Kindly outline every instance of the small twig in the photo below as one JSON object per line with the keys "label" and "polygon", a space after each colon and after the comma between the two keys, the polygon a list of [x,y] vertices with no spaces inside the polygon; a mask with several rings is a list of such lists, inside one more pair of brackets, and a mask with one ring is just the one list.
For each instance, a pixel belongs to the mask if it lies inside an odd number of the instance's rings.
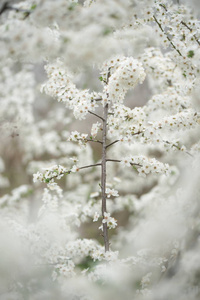
{"label": "small twig", "polygon": [[111,159],[106,159],[106,161],[115,162],[121,162],[121,160]]}
{"label": "small twig", "polygon": [[143,133],[143,131],[139,131],[131,135],[133,136],[138,135],[142,133]]}
{"label": "small twig", "polygon": [[120,141],[121,140],[116,140],[112,142],[106,146],[106,149],[116,143]]}
{"label": "small twig", "polygon": [[166,33],[162,27],[161,23],[158,21],[155,15],[153,15],[153,17],[155,21],[159,27],[162,32],[163,32],[170,43],[171,45],[182,58],[183,56],[180,51],[180,50],[176,48],[176,47],[172,41]]}
{"label": "small twig", "polygon": [[23,12],[29,14],[31,13],[31,11],[19,8],[18,8],[11,6],[7,6],[6,9],[11,10],[13,10],[17,12]]}
{"label": "small twig", "polygon": [[[121,162],[121,160],[111,159],[106,159],[106,161],[115,162]],[[130,165],[135,166],[137,166],[142,167],[142,165],[134,163],[130,163]]]}
{"label": "small twig", "polygon": [[[187,22],[181,21],[182,26],[183,25],[191,32],[194,30],[185,23]],[[193,35],[195,39],[199,46],[200,44],[200,42],[195,34]],[[160,5],[167,13],[167,9],[165,5],[161,4]],[[179,0],[177,0],[177,1],[179,5]],[[154,18],[155,20],[155,17]]]}
{"label": "small twig", "polygon": [[89,142],[94,142],[102,144],[102,141],[90,139],[86,139],[88,143]]}
{"label": "small twig", "polygon": [[[179,150],[180,150],[182,149],[178,146],[169,142],[170,141],[162,141],[168,144],[169,144],[173,145],[171,146],[177,148]],[[185,152],[185,153],[192,157],[194,156],[190,153],[191,152],[186,151]]]}
{"label": "small twig", "polygon": [[89,113],[99,118],[103,121],[105,121],[105,119],[97,114],[93,113],[95,112],[88,111]]}
{"label": "small twig", "polygon": [[102,101],[102,98],[95,98],[90,100],[93,102],[94,101]]}
{"label": "small twig", "polygon": [[[80,167],[77,167],[78,170],[80,170],[93,167],[97,166],[101,166],[103,164],[101,163],[96,163],[98,164],[93,164]],[[73,173],[72,172],[70,169],[69,171],[58,173],[60,174],[56,174],[56,175],[49,178],[47,179],[50,181],[55,178],[56,180],[57,176],[61,175],[65,175]]]}
{"label": "small twig", "polygon": [[[114,140],[116,141],[112,142],[105,147],[107,148],[120,141],[121,140]],[[137,132],[131,135],[134,136],[142,133],[142,131],[138,131],[140,132]]]}
{"label": "small twig", "polygon": [[10,2],[5,2],[2,6],[0,10],[0,15],[4,13],[4,10],[5,12],[8,8],[8,3]]}
{"label": "small twig", "polygon": [[110,76],[111,76],[111,71],[110,73],[111,67],[108,68],[107,78],[105,82],[107,84],[108,84]]}
{"label": "small twig", "polygon": [[167,13],[167,9],[165,5],[161,4],[158,4],[163,8],[164,8],[164,9]]}
{"label": "small twig", "polygon": [[98,164],[93,164],[85,166],[78,168],[79,170],[83,169],[97,166],[101,166],[103,164],[101,163],[96,163]]}
{"label": "small twig", "polygon": [[30,16],[31,11],[29,10],[27,10],[19,8],[12,6],[9,5],[9,1],[6,1],[2,6],[0,10],[0,15],[2,14],[7,10],[13,10],[17,12],[23,12],[27,14],[26,18],[29,14]]}
{"label": "small twig", "polygon": [[[184,21],[181,21],[182,26],[183,25],[191,32],[194,30],[188,26]],[[193,35],[195,39],[199,46],[200,46],[200,42],[195,34]]]}

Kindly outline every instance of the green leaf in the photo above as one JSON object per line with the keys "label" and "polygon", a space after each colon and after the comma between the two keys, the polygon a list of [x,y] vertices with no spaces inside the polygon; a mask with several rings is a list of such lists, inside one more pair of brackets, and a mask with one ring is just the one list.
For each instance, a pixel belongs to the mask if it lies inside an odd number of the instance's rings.
{"label": "green leaf", "polygon": [[188,58],[192,58],[194,56],[194,52],[195,51],[192,50],[188,51],[187,56]]}
{"label": "green leaf", "polygon": [[112,13],[114,14],[110,14],[110,17],[114,19],[119,19],[119,18],[116,14]]}
{"label": "green leaf", "polygon": [[36,9],[37,5],[35,4],[34,3],[31,7],[31,11],[32,10]]}
{"label": "green leaf", "polygon": [[105,28],[103,32],[103,35],[107,35],[111,33],[113,31],[109,28]]}
{"label": "green leaf", "polygon": [[71,3],[68,8],[68,10],[73,11],[77,5],[77,3]]}
{"label": "green leaf", "polygon": [[27,192],[27,195],[29,195],[33,194],[33,189],[29,189]]}
{"label": "green leaf", "polygon": [[133,165],[132,164],[132,168],[137,171],[137,167]]}
{"label": "green leaf", "polygon": [[103,77],[101,75],[99,78],[100,81],[103,81]]}

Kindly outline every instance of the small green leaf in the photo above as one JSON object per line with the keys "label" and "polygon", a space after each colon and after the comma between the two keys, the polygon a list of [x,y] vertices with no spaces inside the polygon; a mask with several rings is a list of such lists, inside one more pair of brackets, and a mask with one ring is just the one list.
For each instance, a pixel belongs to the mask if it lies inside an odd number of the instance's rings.
{"label": "small green leaf", "polygon": [[65,37],[64,36],[63,41],[65,43],[67,43],[71,40],[69,38]]}
{"label": "small green leaf", "polygon": [[31,7],[31,11],[32,10],[36,9],[37,5],[35,4],[34,3]]}
{"label": "small green leaf", "polygon": [[73,11],[77,5],[77,3],[71,3],[68,8],[68,10]]}
{"label": "small green leaf", "polygon": [[99,78],[100,81],[103,81],[103,77],[101,75]]}
{"label": "small green leaf", "polygon": [[27,195],[29,195],[33,194],[33,189],[29,189],[27,192]]}
{"label": "small green leaf", "polygon": [[135,170],[137,170],[137,167],[133,165],[132,164],[132,168]]}
{"label": "small green leaf", "polygon": [[192,58],[194,56],[194,52],[195,51],[192,50],[188,51],[187,57],[190,58]]}
{"label": "small green leaf", "polygon": [[110,17],[114,19],[119,19],[119,18],[116,14],[112,13],[114,14],[110,14]]}
{"label": "small green leaf", "polygon": [[111,33],[113,31],[109,28],[105,28],[103,32],[103,35],[107,35]]}

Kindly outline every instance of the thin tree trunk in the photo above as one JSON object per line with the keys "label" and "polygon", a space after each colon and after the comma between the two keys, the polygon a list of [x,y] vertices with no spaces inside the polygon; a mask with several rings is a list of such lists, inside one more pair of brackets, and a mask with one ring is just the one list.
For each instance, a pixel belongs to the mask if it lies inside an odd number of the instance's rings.
{"label": "thin tree trunk", "polygon": [[[101,180],[102,198],[102,215],[104,218],[104,214],[106,211],[106,144],[107,128],[107,124],[108,108],[108,104],[106,104],[103,111],[103,123],[102,144],[102,167]],[[104,239],[105,251],[109,251],[109,241],[108,232],[107,223],[103,223],[103,235]]]}

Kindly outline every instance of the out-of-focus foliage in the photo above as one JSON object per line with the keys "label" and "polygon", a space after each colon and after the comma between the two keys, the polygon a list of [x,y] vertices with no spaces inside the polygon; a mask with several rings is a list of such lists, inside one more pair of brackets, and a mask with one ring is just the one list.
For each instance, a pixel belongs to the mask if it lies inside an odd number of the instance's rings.
{"label": "out-of-focus foliage", "polygon": [[[167,299],[198,300],[200,295],[200,256],[200,193],[199,189],[200,143],[200,30],[198,1],[136,0],[88,0],[84,1],[68,0],[27,0],[16,3],[3,1],[0,7],[0,162],[0,299],[70,300],[131,299],[163,300]],[[107,143],[115,142],[107,149],[107,180],[106,185],[107,213],[101,218],[101,148],[102,128],[101,119],[96,119],[95,114],[102,115],[102,108],[109,104]],[[110,251],[105,252],[101,228],[106,223],[109,229]]]}

